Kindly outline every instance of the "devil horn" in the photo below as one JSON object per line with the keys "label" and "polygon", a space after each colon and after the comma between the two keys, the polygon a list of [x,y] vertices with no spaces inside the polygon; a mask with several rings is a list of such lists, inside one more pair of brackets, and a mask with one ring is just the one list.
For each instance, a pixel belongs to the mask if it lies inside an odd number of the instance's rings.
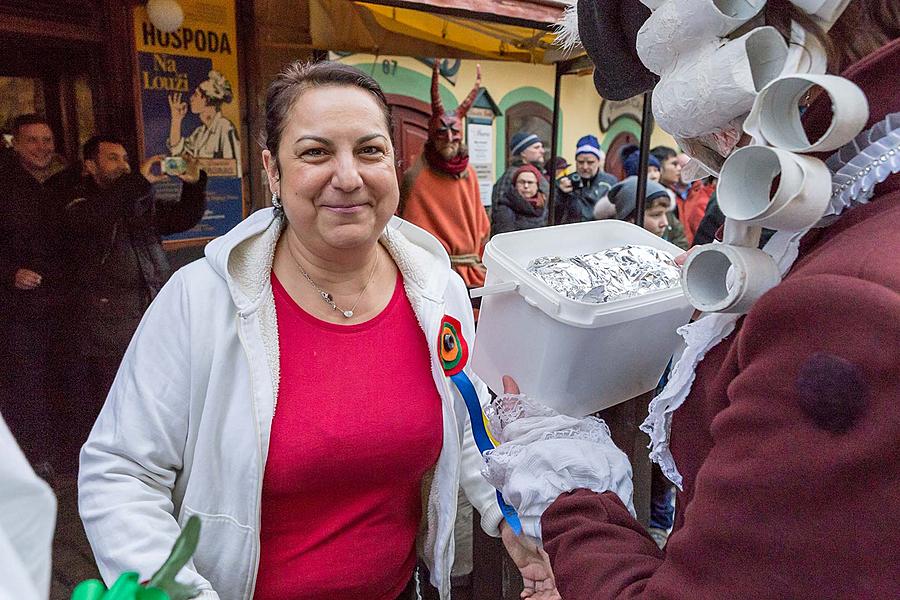
{"label": "devil horn", "polygon": [[459,119],[463,119],[471,107],[480,88],[481,80],[481,74],[480,65],[477,65],[477,72],[475,84],[470,92],[465,99],[459,106],[456,111],[456,114]]}
{"label": "devil horn", "polygon": [[439,91],[439,71],[440,59],[434,58],[431,91],[432,113],[432,118],[439,118],[444,114],[444,110]]}

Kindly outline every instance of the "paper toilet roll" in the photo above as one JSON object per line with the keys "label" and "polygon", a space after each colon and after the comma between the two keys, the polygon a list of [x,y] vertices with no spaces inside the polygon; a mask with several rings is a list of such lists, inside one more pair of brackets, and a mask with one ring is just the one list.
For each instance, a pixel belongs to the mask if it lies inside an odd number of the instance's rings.
{"label": "paper toilet roll", "polygon": [[689,255],[682,269],[682,285],[688,299],[696,309],[707,312],[745,313],[765,293],[780,283],[781,279],[777,266],[769,255],[759,249],[723,244],[709,244],[700,246]]}
{"label": "paper toilet roll", "polygon": [[[801,153],[834,151],[851,141],[863,128],[868,120],[868,102],[865,95],[858,86],[846,79],[834,75],[802,74],[778,77],[763,88],[754,102],[753,107],[744,124],[744,130],[760,143],[765,143],[782,149]],[[810,141],[803,127],[799,105],[810,89],[818,85],[830,98],[832,106],[831,121],[827,130],[818,140]]]}
{"label": "paper toilet roll", "polygon": [[755,16],[766,4],[765,0],[667,0],[655,8],[644,2],[653,12],[638,32],[636,42],[638,55],[647,68],[660,75],[677,61],[679,55],[692,53],[700,42],[712,41],[726,36]]}
{"label": "paper toilet roll", "polygon": [[748,146],[735,151],[725,162],[721,171],[721,179],[717,188],[717,196],[720,208],[727,218],[749,225],[789,231],[800,231],[812,226],[820,220],[827,209],[831,193],[831,175],[826,165],[820,160],[779,149],[763,146]]}

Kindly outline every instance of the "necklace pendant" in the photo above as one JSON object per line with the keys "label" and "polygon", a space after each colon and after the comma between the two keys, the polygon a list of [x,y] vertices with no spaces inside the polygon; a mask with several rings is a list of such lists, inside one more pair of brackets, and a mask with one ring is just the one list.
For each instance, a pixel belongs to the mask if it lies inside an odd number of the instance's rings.
{"label": "necklace pendant", "polygon": [[353,317],[353,313],[354,314],[352,310],[344,310],[346,311],[342,311],[343,316],[348,319]]}

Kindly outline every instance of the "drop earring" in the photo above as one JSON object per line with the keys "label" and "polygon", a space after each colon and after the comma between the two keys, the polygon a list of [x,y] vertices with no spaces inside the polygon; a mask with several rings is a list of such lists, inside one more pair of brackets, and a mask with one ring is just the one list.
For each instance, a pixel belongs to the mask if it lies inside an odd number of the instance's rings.
{"label": "drop earring", "polygon": [[276,210],[282,210],[283,206],[281,200],[275,192],[273,192],[272,195],[271,202],[273,206]]}

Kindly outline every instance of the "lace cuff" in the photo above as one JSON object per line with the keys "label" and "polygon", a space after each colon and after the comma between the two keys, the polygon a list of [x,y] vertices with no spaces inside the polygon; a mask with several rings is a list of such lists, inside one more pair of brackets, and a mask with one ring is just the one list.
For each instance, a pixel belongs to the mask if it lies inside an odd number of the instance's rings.
{"label": "lace cuff", "polygon": [[482,473],[489,482],[502,493],[505,500],[517,510],[526,534],[540,540],[540,518],[546,508],[562,493],[582,488],[598,492],[615,491],[633,514],[631,466],[625,454],[614,445],[606,423],[594,417],[576,418],[563,415],[522,395],[503,395],[494,400],[486,410],[494,436],[503,443],[485,454],[485,464]]}

